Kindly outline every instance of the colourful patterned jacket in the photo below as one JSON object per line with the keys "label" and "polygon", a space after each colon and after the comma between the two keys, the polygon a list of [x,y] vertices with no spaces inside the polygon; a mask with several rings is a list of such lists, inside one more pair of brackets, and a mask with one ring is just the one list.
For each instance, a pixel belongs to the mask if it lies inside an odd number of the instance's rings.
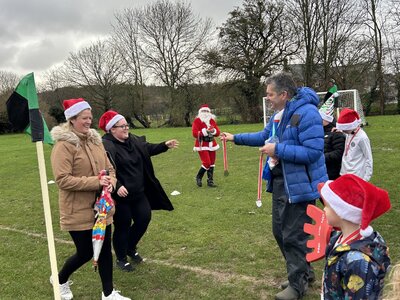
{"label": "colourful patterned jacket", "polygon": [[390,264],[390,260],[385,242],[379,233],[375,232],[370,236],[361,240],[355,241],[349,245],[345,244],[341,244],[334,248],[334,246],[340,234],[340,232],[332,237],[328,246],[326,254],[326,263],[324,271],[323,286],[324,300],[332,299],[339,300],[380,299],[386,273]]}

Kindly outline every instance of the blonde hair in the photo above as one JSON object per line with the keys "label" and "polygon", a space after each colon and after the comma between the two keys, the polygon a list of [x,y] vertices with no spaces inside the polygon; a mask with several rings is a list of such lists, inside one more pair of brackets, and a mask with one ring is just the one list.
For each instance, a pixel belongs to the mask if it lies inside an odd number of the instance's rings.
{"label": "blonde hair", "polygon": [[395,300],[400,299],[400,263],[399,263],[394,266],[390,272],[390,274],[389,279],[390,279],[389,283],[387,283],[385,290],[385,295],[383,299],[386,300]]}

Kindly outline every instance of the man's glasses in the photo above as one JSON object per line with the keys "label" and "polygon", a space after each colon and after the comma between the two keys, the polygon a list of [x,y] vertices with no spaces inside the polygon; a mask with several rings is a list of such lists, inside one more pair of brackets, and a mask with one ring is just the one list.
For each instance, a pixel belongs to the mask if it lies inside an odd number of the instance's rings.
{"label": "man's glasses", "polygon": [[126,125],[114,126],[112,127],[115,128],[129,129],[130,127],[127,123]]}

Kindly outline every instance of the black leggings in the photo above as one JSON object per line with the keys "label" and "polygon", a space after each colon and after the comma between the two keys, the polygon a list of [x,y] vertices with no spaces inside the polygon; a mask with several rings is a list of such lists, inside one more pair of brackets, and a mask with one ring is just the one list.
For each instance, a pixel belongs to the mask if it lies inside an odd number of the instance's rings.
{"label": "black leggings", "polygon": [[[76,231],[69,231],[70,234],[76,247],[76,253],[67,259],[59,274],[59,280],[60,284],[66,283],[73,272],[74,272],[93,258],[92,234],[92,230]],[[102,282],[103,291],[106,296],[112,292],[113,288],[112,260],[111,243],[111,225],[107,225],[106,229],[104,242],[99,256],[98,265],[99,274]]]}
{"label": "black leggings", "polygon": [[125,260],[127,255],[128,251],[135,251],[138,243],[146,231],[151,220],[151,208],[147,198],[143,192],[134,196],[134,198],[126,201],[120,201],[116,203],[116,211],[114,217],[114,225],[113,244],[115,253],[118,260]]}

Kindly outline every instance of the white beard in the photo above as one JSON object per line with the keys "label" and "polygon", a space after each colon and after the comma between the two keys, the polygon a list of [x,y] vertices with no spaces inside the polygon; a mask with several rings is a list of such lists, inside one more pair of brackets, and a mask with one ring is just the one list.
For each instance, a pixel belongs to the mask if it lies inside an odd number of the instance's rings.
{"label": "white beard", "polygon": [[197,117],[209,127],[210,125],[210,120],[213,119],[215,120],[215,115],[212,114],[207,112],[199,112],[198,116]]}

